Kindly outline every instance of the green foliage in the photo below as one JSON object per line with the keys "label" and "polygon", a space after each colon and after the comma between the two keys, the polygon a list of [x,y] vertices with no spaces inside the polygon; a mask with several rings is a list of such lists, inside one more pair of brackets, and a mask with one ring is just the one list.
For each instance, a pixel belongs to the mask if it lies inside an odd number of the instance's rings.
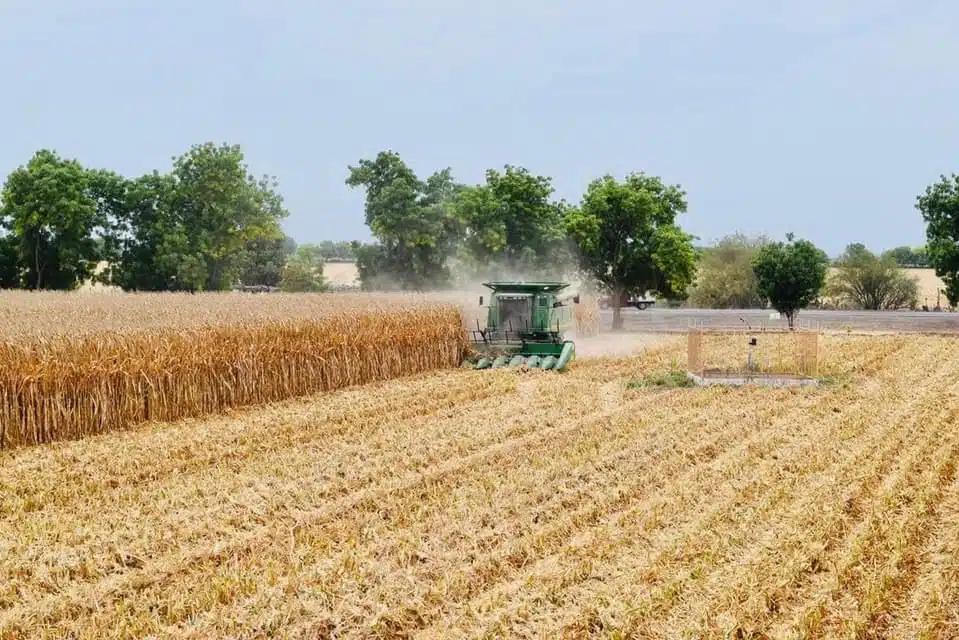
{"label": "green foliage", "polygon": [[550,201],[554,191],[551,178],[532,174],[525,168],[506,165],[503,173],[493,169],[487,170],[485,184],[461,188],[455,196],[455,213],[465,226],[465,236],[460,256],[473,272],[489,277],[520,273],[532,277],[555,268],[564,247],[563,204]]}
{"label": "green foliage", "polygon": [[18,288],[21,284],[21,270],[19,264],[19,255],[18,244],[16,238],[8,233],[0,235],[0,289]]}
{"label": "green foliage", "polygon": [[793,327],[796,314],[818,298],[824,286],[829,263],[827,254],[806,239],[794,240],[792,234],[787,234],[787,243],[771,242],[760,248],[752,262],[753,268],[757,278],[760,292],[778,312],[786,316],[789,327]]}
{"label": "green foliage", "polygon": [[864,245],[858,243],[848,245],[841,257],[834,264],[838,271],[827,281],[826,294],[837,298],[842,302],[860,309],[871,310],[880,310],[913,309],[918,305],[919,291],[918,279],[904,271],[898,264],[893,256],[888,253],[878,256],[867,249]]}
{"label": "green foliage", "polygon": [[928,186],[923,194],[917,197],[916,207],[920,212],[926,224],[927,247],[928,261],[945,284],[945,292],[951,306],[959,305],[959,175],[953,174],[949,177],[942,175],[939,182]]}
{"label": "green foliage", "polygon": [[285,265],[279,285],[283,292],[321,292],[327,289],[323,274],[323,267],[324,263],[320,246],[313,244],[304,244],[299,246],[294,254]]}
{"label": "green foliage", "polygon": [[327,240],[320,243],[319,245],[323,259],[327,262],[334,261],[339,261],[344,262],[355,261],[356,257],[352,247],[352,243],[348,241],[344,241],[336,242]]}
{"label": "green foliage", "polygon": [[887,251],[882,255],[891,257],[900,267],[917,268],[928,268],[930,264],[928,252],[925,246],[918,247],[900,246]]}
{"label": "green foliage", "polygon": [[700,249],[700,257],[696,282],[690,295],[690,300],[693,306],[705,308],[765,308],[767,301],[760,292],[758,280],[752,266],[752,260],[769,240],[763,236],[751,238],[741,234],[733,234],[724,237],[714,246]]}
{"label": "green foliage", "polygon": [[125,290],[160,291],[177,289],[176,275],[178,264],[174,250],[176,246],[184,246],[173,207],[173,194],[177,184],[172,176],[154,172],[126,182],[123,200],[113,217],[111,235],[116,254],[108,273],[108,282]]}
{"label": "green foliage", "polygon": [[[567,233],[577,246],[582,268],[617,299],[622,295],[640,295],[649,290],[663,297],[684,297],[694,278],[696,257],[691,237],[676,224],[678,214],[686,211],[685,193],[677,186],[667,186],[659,178],[633,172],[622,183],[608,175],[590,183],[579,208],[568,211],[565,221]],[[622,322],[619,307],[614,307],[613,328],[622,328]]]}
{"label": "green foliage", "polygon": [[93,273],[99,258],[93,235],[99,224],[98,206],[91,194],[91,174],[76,160],[62,158],[53,150],[39,150],[26,165],[19,167],[9,175],[3,187],[0,219],[15,239],[23,286],[33,289],[72,290]]}
{"label": "green foliage", "polygon": [[375,279],[377,287],[419,290],[448,287],[452,276],[446,262],[454,252],[462,232],[462,226],[451,204],[459,187],[453,180],[449,168],[435,173],[424,182],[420,180],[395,152],[383,151],[374,160],[362,159],[356,167],[350,166],[346,184],[352,188],[366,189],[365,221],[378,241],[378,248],[356,253],[361,280],[367,289]]}
{"label": "green foliage", "polygon": [[279,231],[275,233],[259,235],[247,242],[244,253],[239,278],[243,285],[255,285],[278,286],[284,274],[284,268],[289,257],[297,251],[295,240]]}
{"label": "green foliage", "polygon": [[671,369],[668,371],[653,372],[640,380],[630,381],[626,386],[627,389],[672,388],[687,388],[695,386],[694,381],[690,379],[686,372],[675,369]]}
{"label": "green foliage", "polygon": [[[283,245],[269,242],[281,239],[280,221],[288,215],[275,188],[275,181],[265,177],[258,180],[248,173],[241,149],[236,145],[195,144],[187,153],[175,159],[171,173],[166,175],[155,172],[126,183],[126,192],[113,217],[118,259],[110,274],[110,282],[128,290],[172,290],[176,291],[227,290],[244,274],[255,279],[275,280],[281,263],[276,264]],[[251,263],[259,258],[267,261],[258,266]]]}

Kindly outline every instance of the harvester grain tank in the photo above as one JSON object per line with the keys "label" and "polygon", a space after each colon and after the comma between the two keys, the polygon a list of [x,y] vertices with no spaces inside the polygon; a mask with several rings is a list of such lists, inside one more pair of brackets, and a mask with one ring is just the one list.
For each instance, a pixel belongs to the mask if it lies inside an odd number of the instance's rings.
{"label": "harvester grain tank", "polygon": [[[478,369],[525,366],[529,368],[562,371],[575,356],[575,343],[564,338],[563,331],[572,321],[572,309],[568,302],[579,303],[579,295],[561,293],[569,287],[569,283],[549,281],[532,282],[514,281],[496,281],[483,283],[490,291],[486,328],[476,327],[472,333],[475,356],[464,361],[463,366]],[[481,295],[478,303],[483,307],[484,299]]]}

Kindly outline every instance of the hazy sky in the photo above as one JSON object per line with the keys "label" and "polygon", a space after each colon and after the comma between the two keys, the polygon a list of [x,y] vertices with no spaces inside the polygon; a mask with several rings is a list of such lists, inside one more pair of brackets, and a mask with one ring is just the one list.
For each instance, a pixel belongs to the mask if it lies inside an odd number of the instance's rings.
{"label": "hazy sky", "polygon": [[577,202],[589,181],[607,172],[647,171],[686,188],[691,208],[680,222],[707,242],[733,230],[779,236],[791,230],[836,254],[847,242],[860,241],[875,249],[925,240],[914,198],[941,173],[959,172],[959,3],[942,0],[682,0],[651,2],[640,0],[271,0],[0,0],[0,171],[4,176],[42,147],[132,176],[169,166],[170,158],[203,141],[241,143],[253,172],[277,175],[291,214],[285,229],[300,242],[370,238],[362,214],[363,195],[344,186],[348,165],[388,147],[398,151],[421,176],[450,165],[459,181],[479,182],[487,168],[514,163],[553,177],[558,196]]}

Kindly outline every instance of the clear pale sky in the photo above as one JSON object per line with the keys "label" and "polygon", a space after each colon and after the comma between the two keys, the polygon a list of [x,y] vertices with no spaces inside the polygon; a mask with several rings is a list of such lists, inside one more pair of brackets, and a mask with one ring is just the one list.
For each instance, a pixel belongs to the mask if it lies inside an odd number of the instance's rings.
{"label": "clear pale sky", "polygon": [[480,182],[485,169],[514,163],[553,177],[558,196],[577,202],[589,181],[607,172],[647,171],[688,190],[689,210],[680,223],[707,242],[733,231],[809,237],[833,255],[854,240],[876,249],[924,242],[924,231],[914,198],[941,173],[959,172],[959,3],[942,0],[683,0],[652,2],[640,0],[271,0],[0,0],[0,171],[4,176],[42,147],[131,176],[169,167],[170,158],[203,141],[240,143],[255,174],[276,174],[291,214],[284,227],[298,242],[370,238],[362,214],[363,195],[344,186],[347,165],[392,147],[422,176],[449,165],[460,182]]}

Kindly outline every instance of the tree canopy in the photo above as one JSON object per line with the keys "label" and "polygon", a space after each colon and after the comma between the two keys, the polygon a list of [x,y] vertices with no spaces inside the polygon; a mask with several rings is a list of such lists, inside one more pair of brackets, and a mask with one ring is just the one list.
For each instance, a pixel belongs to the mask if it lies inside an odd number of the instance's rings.
{"label": "tree canopy", "polygon": [[453,180],[449,168],[436,172],[424,181],[420,180],[395,151],[382,151],[373,160],[363,159],[355,166],[348,166],[347,187],[365,189],[365,221],[378,241],[378,248],[365,251],[354,248],[358,267],[365,282],[376,280],[379,288],[393,288],[412,290],[447,287],[452,279],[446,260],[454,253],[461,234],[461,224],[455,214],[452,201],[459,187]]}
{"label": "tree canopy", "polygon": [[881,310],[914,309],[918,303],[919,293],[918,280],[902,269],[890,253],[878,256],[859,243],[849,244],[834,265],[837,271],[827,280],[826,293],[855,308],[867,310]]}
{"label": "tree canopy", "polygon": [[951,306],[959,305],[959,175],[953,174],[948,177],[944,175],[940,176],[940,181],[927,187],[924,193],[917,197],[916,205],[926,225],[927,249],[928,261],[945,284],[945,292]]}
{"label": "tree canopy", "polygon": [[809,241],[804,239],[794,240],[792,234],[787,234],[787,242],[771,242],[761,247],[752,261],[753,268],[757,278],[760,292],[778,312],[786,316],[788,327],[793,328],[796,314],[818,298],[824,286],[829,263],[828,255]]}
{"label": "tree canopy", "polygon": [[[12,238],[9,242],[16,247],[17,265],[12,272],[8,266],[5,279],[19,282],[27,288],[69,290],[75,288],[92,274],[100,257],[93,234],[105,226],[92,191],[92,175],[77,160],[61,158],[54,150],[39,150],[28,163],[11,172],[3,185],[0,221]],[[7,247],[7,261],[13,254],[12,248]]]}
{"label": "tree canopy", "polygon": [[765,236],[751,237],[738,233],[723,237],[713,246],[700,248],[696,280],[690,295],[690,301],[694,306],[709,308],[765,308],[767,301],[760,291],[757,277],[753,268],[752,261],[762,247],[770,241]]}
{"label": "tree canopy", "polygon": [[930,266],[928,252],[925,246],[914,247],[908,246],[899,246],[884,252],[883,255],[892,258],[900,267],[911,268],[927,268]]}
{"label": "tree canopy", "polygon": [[502,173],[494,169],[487,170],[484,184],[464,187],[458,190],[455,199],[455,213],[465,228],[462,257],[471,270],[489,277],[496,277],[523,274],[531,278],[555,268],[562,259],[563,242],[565,235],[563,225],[563,203],[550,200],[554,190],[550,177],[534,175],[525,168],[506,165]]}
{"label": "tree canopy", "polygon": [[[692,237],[676,224],[676,217],[687,210],[685,192],[677,185],[666,185],[660,178],[642,173],[630,173],[623,182],[607,175],[590,183],[578,208],[571,209],[566,216],[566,230],[577,248],[582,268],[600,283],[618,301],[622,295],[643,295],[647,290],[666,297],[683,297],[694,279],[696,258]],[[614,304],[613,329],[623,327],[619,304]]]}
{"label": "tree canopy", "polygon": [[170,173],[153,172],[130,180],[109,170],[88,168],[75,159],[62,159],[54,150],[39,150],[26,165],[11,172],[3,186],[0,225],[5,235],[0,247],[0,284],[40,289],[73,289],[92,277],[99,261],[108,261],[109,269],[97,278],[127,290],[153,291],[172,290],[229,290],[242,277],[264,283],[277,282],[285,258],[280,221],[288,215],[275,188],[275,181],[267,177],[257,179],[248,173],[240,146],[208,143],[194,146],[174,161]]}

